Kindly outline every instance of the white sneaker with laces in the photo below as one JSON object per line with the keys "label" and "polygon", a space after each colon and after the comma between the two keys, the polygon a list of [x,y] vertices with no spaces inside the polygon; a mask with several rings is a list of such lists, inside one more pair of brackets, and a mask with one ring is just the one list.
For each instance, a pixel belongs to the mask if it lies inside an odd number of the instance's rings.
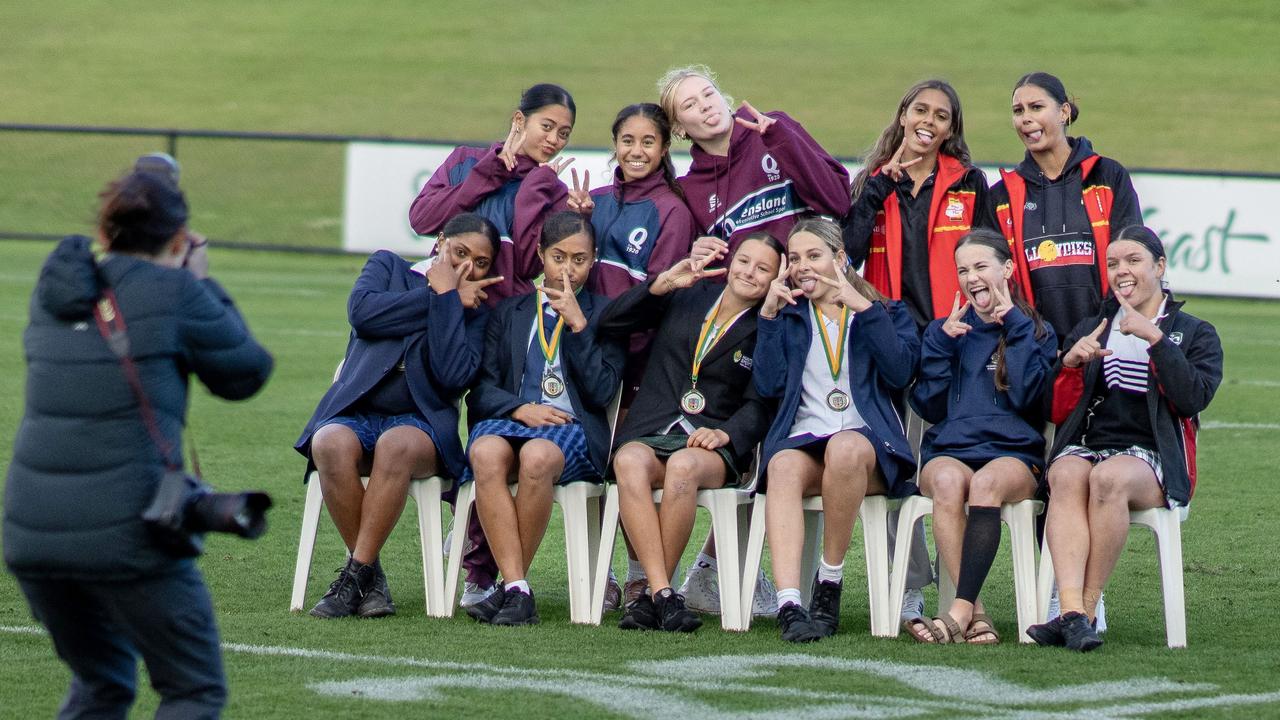
{"label": "white sneaker with laces", "polygon": [[496,585],[483,588],[476,583],[468,581],[464,583],[464,592],[460,601],[460,606],[464,608],[473,606],[483,601],[496,590]]}
{"label": "white sneaker with laces", "polygon": [[717,572],[704,562],[695,562],[690,567],[678,592],[685,597],[686,607],[697,612],[713,614],[719,614],[721,610]]}
{"label": "white sneaker with laces", "polygon": [[902,604],[900,610],[900,623],[904,623],[910,620],[923,617],[925,602],[922,590],[917,588],[907,588],[904,594]]}
{"label": "white sneaker with laces", "polygon": [[765,617],[769,618],[776,617],[779,610],[776,587],[761,569],[758,573],[752,607],[752,616],[757,617]]}

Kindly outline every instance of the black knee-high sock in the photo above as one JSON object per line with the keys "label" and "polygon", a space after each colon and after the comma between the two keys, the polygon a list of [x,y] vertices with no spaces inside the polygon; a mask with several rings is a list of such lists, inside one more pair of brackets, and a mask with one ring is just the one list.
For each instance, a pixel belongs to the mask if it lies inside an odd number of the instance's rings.
{"label": "black knee-high sock", "polygon": [[1000,538],[1000,508],[987,506],[970,506],[964,536],[960,571],[957,585],[956,598],[973,603],[977,598],[980,590],[988,574],[999,546]]}

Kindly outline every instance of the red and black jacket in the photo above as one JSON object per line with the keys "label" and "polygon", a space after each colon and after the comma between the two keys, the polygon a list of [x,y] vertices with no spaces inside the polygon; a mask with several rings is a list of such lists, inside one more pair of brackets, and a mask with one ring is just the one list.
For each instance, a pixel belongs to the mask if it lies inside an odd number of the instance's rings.
{"label": "red and black jacket", "polygon": [[[1147,393],[1148,413],[1160,460],[1166,494],[1169,500],[1181,505],[1188,505],[1196,485],[1196,443],[1200,412],[1209,405],[1222,379],[1223,355],[1220,340],[1213,325],[1181,311],[1184,302],[1177,302],[1167,290],[1166,315],[1158,324],[1165,337],[1149,348],[1149,385]],[[1049,395],[1051,421],[1058,425],[1051,457],[1055,457],[1069,444],[1079,444],[1095,385],[1102,368],[1102,360],[1095,360],[1076,368],[1063,367],[1060,358],[1054,368],[1055,377]],[[1067,338],[1064,347],[1070,348],[1081,337],[1094,331],[1105,318],[1107,324],[1100,337],[1106,337],[1120,304],[1112,297],[1108,297],[1099,315],[1082,320]]]}
{"label": "red and black jacket", "polygon": [[[939,153],[927,220],[928,236],[922,240],[927,244],[931,312],[925,320],[948,316],[959,287],[954,258],[955,245],[975,224],[986,225],[988,184],[982,171],[947,154]],[[846,219],[844,238],[847,253],[854,264],[864,262],[863,277],[889,299],[903,299],[903,242],[922,242],[914,238],[904,238],[899,198],[890,183],[874,180],[880,175],[877,168]]]}

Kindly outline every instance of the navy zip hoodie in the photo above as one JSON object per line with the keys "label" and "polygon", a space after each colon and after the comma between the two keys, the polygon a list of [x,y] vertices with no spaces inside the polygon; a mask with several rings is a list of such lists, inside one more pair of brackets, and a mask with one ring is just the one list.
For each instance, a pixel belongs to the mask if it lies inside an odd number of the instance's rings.
{"label": "navy zip hoodie", "polygon": [[[912,409],[933,426],[925,435],[921,447],[922,465],[937,456],[948,456],[968,463],[983,464],[1000,457],[1014,457],[1030,465],[1036,473],[1043,468],[1045,441],[1040,429],[1044,422],[1042,400],[1057,350],[1057,336],[1046,322],[1044,337],[1035,339],[1035,322],[1015,306],[1005,315],[1003,323],[985,323],[971,306],[962,319],[972,327],[966,334],[954,339],[942,330],[946,318],[933,320],[927,327],[922,342],[920,372],[910,397]],[[1006,338],[1005,363],[1008,391],[998,391],[995,386],[996,353],[1001,337]]]}
{"label": "navy zip hoodie", "polygon": [[667,183],[661,169],[644,178],[624,183],[619,169],[615,169],[613,185],[591,192],[595,205],[591,219],[596,238],[597,262],[586,285],[591,292],[613,298],[669,268],[688,255],[697,232],[693,217],[685,203]]}

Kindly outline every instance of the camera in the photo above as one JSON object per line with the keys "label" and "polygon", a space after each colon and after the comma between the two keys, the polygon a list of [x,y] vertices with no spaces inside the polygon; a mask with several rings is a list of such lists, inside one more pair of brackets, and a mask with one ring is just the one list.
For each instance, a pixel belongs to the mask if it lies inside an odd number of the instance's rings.
{"label": "camera", "polygon": [[216,532],[234,534],[245,539],[256,539],[265,533],[267,526],[266,511],[274,504],[266,492],[218,493],[198,479],[180,470],[165,471],[150,505],[141,515],[156,542],[171,553],[181,557],[198,556],[203,550],[203,533]]}

